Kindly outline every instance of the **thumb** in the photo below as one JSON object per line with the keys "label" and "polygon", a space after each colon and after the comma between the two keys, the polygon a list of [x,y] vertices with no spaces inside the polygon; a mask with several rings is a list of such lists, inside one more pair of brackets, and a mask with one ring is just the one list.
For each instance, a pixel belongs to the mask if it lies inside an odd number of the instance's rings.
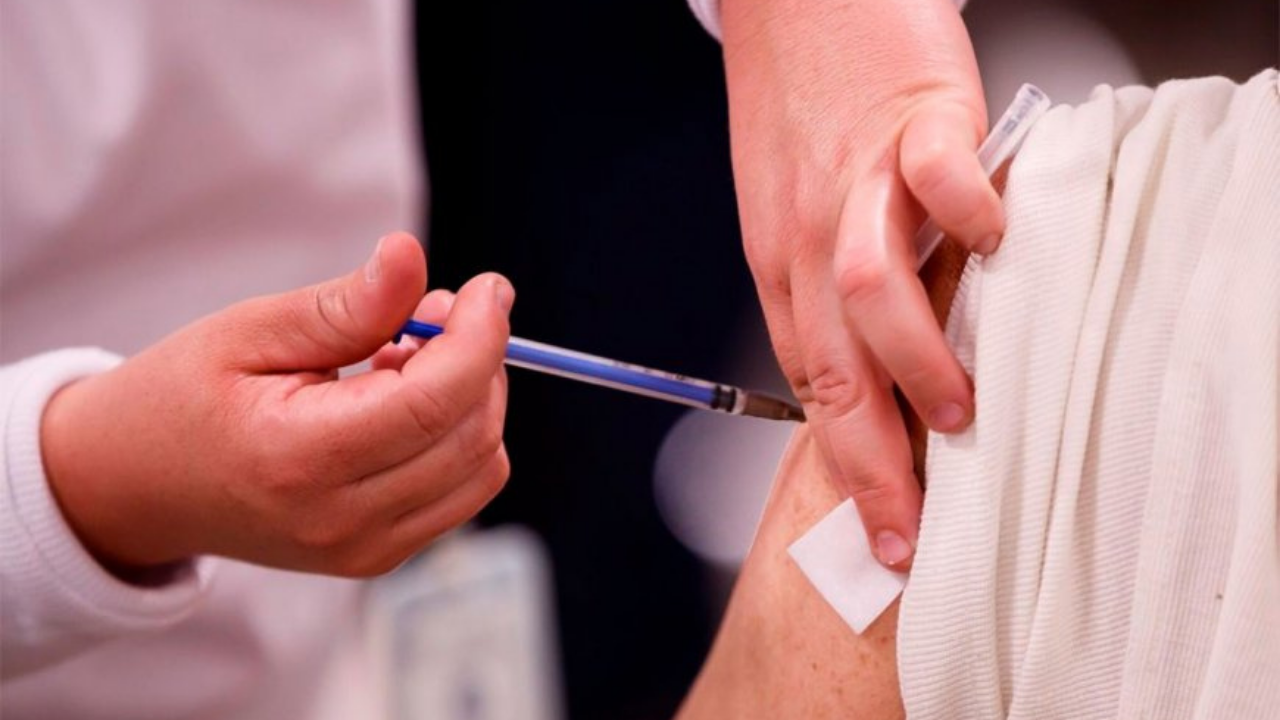
{"label": "thumb", "polygon": [[985,254],[995,251],[1005,228],[1005,219],[1002,204],[976,154],[985,121],[980,114],[956,103],[942,103],[926,108],[911,118],[902,135],[900,143],[900,160],[903,179],[925,211],[947,234],[970,250]]}
{"label": "thumb", "polygon": [[293,291],[254,300],[234,309],[236,325],[248,331],[248,342],[257,352],[255,359],[271,370],[327,370],[355,363],[370,356],[391,339],[413,312],[426,289],[426,265],[424,253],[418,241],[408,233],[398,232],[382,237],[364,266],[345,276]]}

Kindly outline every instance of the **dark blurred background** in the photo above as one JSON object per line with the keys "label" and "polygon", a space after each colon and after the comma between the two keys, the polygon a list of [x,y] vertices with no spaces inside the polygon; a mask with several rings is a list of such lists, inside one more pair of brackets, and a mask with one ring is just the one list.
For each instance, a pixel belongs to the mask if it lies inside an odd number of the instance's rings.
{"label": "dark blurred background", "polygon": [[[751,281],[739,249],[728,150],[726,104],[717,46],[678,0],[499,2],[418,4],[423,123],[431,187],[429,233],[431,285],[455,287],[480,270],[506,273],[518,290],[512,332],[537,340],[697,376],[714,377],[723,363],[724,323],[751,305]],[[516,370],[511,372],[507,443],[514,470],[507,488],[481,519],[490,523],[517,521],[537,529],[551,548],[570,718],[649,718],[670,716],[696,670],[711,639],[714,617],[699,597],[700,563],[663,528],[652,499],[651,476],[657,446],[681,410],[675,406]]]}
{"label": "dark blurred background", "polygon": [[[769,357],[739,239],[729,159],[726,99],[718,49],[680,0],[490,0],[473,3],[419,2],[416,22],[425,152],[430,176],[429,248],[432,286],[455,287],[482,270],[498,270],[512,279],[518,291],[512,331],[520,336],[702,377],[732,381],[743,376],[743,356]],[[654,462],[665,436],[682,413],[678,407],[516,370],[512,372],[507,442],[514,469],[508,488],[482,516],[482,523],[523,523],[539,533],[552,552],[567,711],[571,718],[663,718],[672,715],[709,647],[734,566],[702,559],[665,526],[654,499]],[[1021,81],[1038,82],[1058,101],[1079,102],[1095,82],[1154,84],[1171,77],[1222,73],[1241,80],[1276,62],[1278,14],[1275,0],[1018,2],[1014,0],[975,0],[966,13],[996,115]],[[717,506],[700,508],[708,523],[716,523]]]}

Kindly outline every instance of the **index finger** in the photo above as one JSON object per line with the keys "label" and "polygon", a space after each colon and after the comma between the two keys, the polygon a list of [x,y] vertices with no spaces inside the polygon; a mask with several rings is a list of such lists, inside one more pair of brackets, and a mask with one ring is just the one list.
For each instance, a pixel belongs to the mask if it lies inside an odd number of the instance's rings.
{"label": "index finger", "polygon": [[287,425],[309,449],[312,460],[330,470],[337,469],[348,475],[363,476],[393,466],[441,442],[454,429],[470,408],[485,398],[494,375],[500,374],[509,332],[507,313],[515,293],[503,277],[491,274],[474,278],[459,292],[445,325],[446,332],[430,341],[399,370],[379,369],[331,382],[305,385],[292,394]]}
{"label": "index finger", "polygon": [[900,571],[909,567],[917,535],[921,504],[920,485],[914,475],[908,437],[891,392],[890,384],[863,343],[844,331],[839,303],[829,274],[801,273],[795,278],[796,294],[795,320],[799,347],[803,350],[807,385],[798,391],[830,475],[853,497],[872,548],[882,564]]}
{"label": "index finger", "polygon": [[899,151],[903,179],[929,215],[948,235],[968,248],[986,254],[995,251],[1005,228],[1005,218],[1001,201],[977,156],[980,135],[977,124],[963,108],[945,105],[922,111],[910,120],[901,137]]}
{"label": "index finger", "polygon": [[508,315],[514,300],[514,290],[506,279],[493,272],[472,279],[459,291],[444,327],[445,332],[434,338],[404,364],[401,374],[406,387],[401,395],[425,429],[448,426],[485,395],[490,381],[503,362],[510,333]]}

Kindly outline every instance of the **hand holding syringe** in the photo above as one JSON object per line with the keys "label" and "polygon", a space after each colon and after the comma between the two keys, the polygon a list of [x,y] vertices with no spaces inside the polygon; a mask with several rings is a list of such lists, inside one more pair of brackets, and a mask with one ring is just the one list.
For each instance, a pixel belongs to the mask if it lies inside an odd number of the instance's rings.
{"label": "hand holding syringe", "polygon": [[[804,421],[804,411],[793,402],[729,385],[696,379],[519,338],[512,337],[507,346],[505,364],[704,409],[770,419]],[[1031,125],[1048,106],[1048,99],[1039,89],[1025,84],[979,148],[978,159],[989,176],[1016,152]],[[922,267],[943,239],[944,233],[929,219],[916,234],[917,269]],[[444,332],[440,326],[410,320],[400,332],[428,340]]]}

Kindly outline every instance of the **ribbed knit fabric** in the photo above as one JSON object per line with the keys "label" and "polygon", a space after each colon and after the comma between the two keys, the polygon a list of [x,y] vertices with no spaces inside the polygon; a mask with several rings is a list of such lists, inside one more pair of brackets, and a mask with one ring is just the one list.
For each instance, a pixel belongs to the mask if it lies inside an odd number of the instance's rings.
{"label": "ribbed knit fabric", "polygon": [[899,617],[899,667],[905,705],[910,718],[1271,718],[1280,706],[1280,558],[1277,553],[1280,338],[1280,96],[1274,69],[1238,86],[1221,77],[1168,83],[1156,89],[1101,87],[1080,107],[1056,107],[1036,124],[1012,168],[1005,196],[1009,228],[1000,252],[968,266],[949,321],[949,339],[976,382],[976,423],[961,436],[930,436],[925,506],[917,557]]}
{"label": "ribbed knit fabric", "polygon": [[45,406],[56,391],[76,379],[110,369],[121,359],[104,351],[88,348],[61,350],[0,368],[0,483],[0,617],[3,623],[0,633],[0,677],[10,677],[48,665],[108,639],[173,625],[190,613],[208,585],[215,561],[206,557],[181,569],[169,584],[148,589],[127,584],[106,572],[80,543],[62,515],[46,480],[40,446],[40,422]]}

